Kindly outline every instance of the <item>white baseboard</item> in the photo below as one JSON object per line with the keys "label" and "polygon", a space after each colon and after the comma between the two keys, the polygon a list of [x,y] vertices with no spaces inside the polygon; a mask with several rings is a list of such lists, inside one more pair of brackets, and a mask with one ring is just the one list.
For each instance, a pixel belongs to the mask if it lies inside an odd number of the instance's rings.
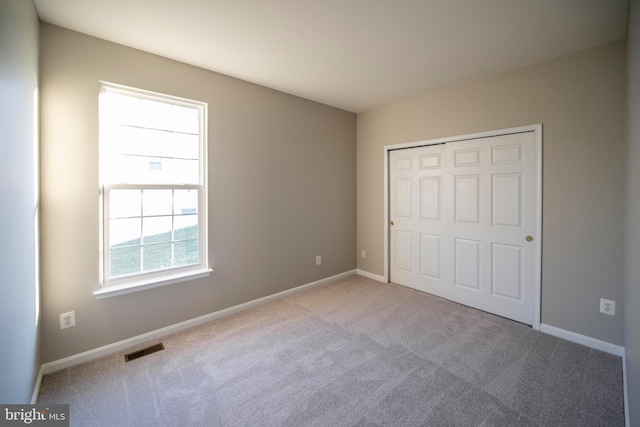
{"label": "white baseboard", "polygon": [[214,320],[245,310],[252,307],[318,286],[330,283],[356,274],[356,270],[351,270],[346,272],[300,286],[281,292],[234,306],[146,333],[61,359],[42,364],[33,396],[37,399],[42,376],[60,370],[108,355],[115,352],[126,349],[150,340],[157,339]]}
{"label": "white baseboard", "polygon": [[42,366],[41,366],[38,372],[38,373],[34,387],[34,390],[31,399],[31,404],[36,404],[37,402],[38,397],[41,384],[43,376],[43,370]]}
{"label": "white baseboard", "polygon": [[626,363],[626,352],[622,355],[623,379],[623,395],[624,399],[625,421],[625,427],[630,427],[630,412],[628,394],[627,372]]}
{"label": "white baseboard", "polygon": [[613,344],[580,334],[552,326],[542,323],[540,326],[540,331],[554,336],[598,350],[621,357],[624,357],[625,348],[624,347]]}
{"label": "white baseboard", "polygon": [[364,270],[357,269],[356,271],[357,273],[355,274],[365,277],[384,283],[386,283],[385,277],[371,273]]}

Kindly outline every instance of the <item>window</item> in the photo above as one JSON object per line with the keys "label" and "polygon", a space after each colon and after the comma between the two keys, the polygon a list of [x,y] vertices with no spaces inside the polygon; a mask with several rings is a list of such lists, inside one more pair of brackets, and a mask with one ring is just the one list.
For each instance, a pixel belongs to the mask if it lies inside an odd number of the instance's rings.
{"label": "window", "polygon": [[99,114],[101,242],[101,266],[100,289],[95,293],[99,297],[115,290],[124,291],[139,287],[147,288],[210,274],[207,258],[206,117],[206,104],[198,102],[101,82],[99,105]]}

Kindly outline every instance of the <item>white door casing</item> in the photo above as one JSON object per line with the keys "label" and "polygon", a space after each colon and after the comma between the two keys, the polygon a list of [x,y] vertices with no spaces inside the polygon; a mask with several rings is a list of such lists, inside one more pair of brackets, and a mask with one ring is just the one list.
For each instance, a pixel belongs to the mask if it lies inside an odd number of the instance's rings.
{"label": "white door casing", "polygon": [[539,329],[541,229],[541,124],[480,134],[385,147],[387,203],[388,207],[385,230],[385,253],[389,255],[385,271],[385,279],[531,325]]}

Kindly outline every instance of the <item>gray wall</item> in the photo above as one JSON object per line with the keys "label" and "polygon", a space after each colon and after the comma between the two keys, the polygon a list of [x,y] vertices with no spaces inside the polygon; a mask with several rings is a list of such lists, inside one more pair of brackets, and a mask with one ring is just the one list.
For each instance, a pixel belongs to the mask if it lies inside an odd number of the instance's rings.
{"label": "gray wall", "polygon": [[640,261],[640,194],[640,39],[640,1],[632,0],[630,4],[630,11],[628,27],[628,65],[629,101],[629,150],[627,164],[628,178],[627,195],[628,199],[627,210],[627,274],[625,299],[627,303],[625,326],[625,344],[627,387],[630,416],[630,426],[640,427]]}
{"label": "gray wall", "polygon": [[[377,275],[383,275],[383,213],[383,146],[387,145],[539,123],[543,123],[543,255],[541,319],[543,323],[623,346],[623,320],[625,313],[623,261],[624,257],[624,156],[626,132],[626,42],[621,41],[481,80],[443,89],[358,115],[357,172],[358,216],[357,251],[367,250],[367,258],[358,258],[358,268]],[[598,313],[600,297],[616,300],[617,315],[612,317]]]}
{"label": "gray wall", "polygon": [[[45,363],[351,270],[355,269],[356,201],[356,118],[354,114],[47,24],[41,24],[42,255],[42,358]],[[208,278],[101,300],[91,295],[98,282],[98,80],[107,81],[207,102],[209,106],[209,141],[210,265],[216,271]],[[75,309],[77,327],[59,330],[58,314]],[[322,255],[322,266],[315,267],[315,255]]]}
{"label": "gray wall", "polygon": [[37,138],[38,38],[38,17],[32,1],[0,0],[0,207],[0,221],[2,225],[0,251],[0,403],[30,403],[39,366],[38,352],[39,306],[37,267],[37,222],[38,184],[36,160],[38,155]]}

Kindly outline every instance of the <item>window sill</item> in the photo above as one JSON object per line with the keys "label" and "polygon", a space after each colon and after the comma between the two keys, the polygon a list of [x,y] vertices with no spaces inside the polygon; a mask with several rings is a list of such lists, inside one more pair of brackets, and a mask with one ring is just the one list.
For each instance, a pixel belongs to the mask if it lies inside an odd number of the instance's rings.
{"label": "window sill", "polygon": [[197,279],[207,277],[214,271],[211,268],[203,269],[169,275],[158,278],[149,279],[118,285],[101,287],[93,292],[94,296],[98,299],[103,299],[160,287]]}

